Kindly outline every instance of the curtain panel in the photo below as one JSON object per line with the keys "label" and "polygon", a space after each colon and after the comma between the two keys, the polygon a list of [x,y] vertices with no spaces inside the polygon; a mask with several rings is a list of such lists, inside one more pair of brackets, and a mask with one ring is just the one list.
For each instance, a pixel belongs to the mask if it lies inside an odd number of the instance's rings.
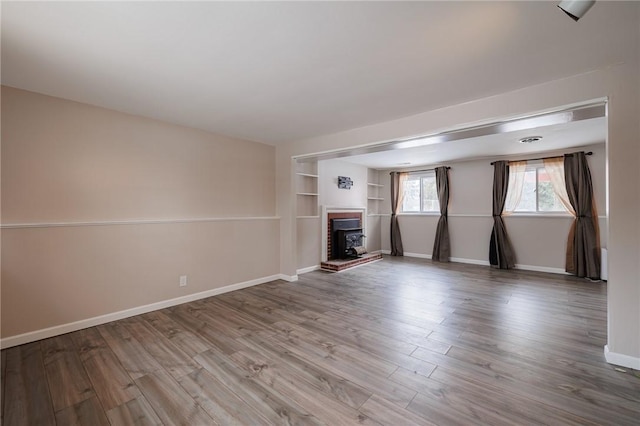
{"label": "curtain panel", "polygon": [[567,193],[564,172],[564,157],[555,157],[553,158],[547,158],[543,160],[545,170],[551,181],[554,192],[566,210],[575,218],[576,214],[572,206]]}
{"label": "curtain panel", "polygon": [[521,200],[524,185],[524,181],[527,165],[527,161],[510,161],[508,164],[508,172],[509,174],[507,195],[504,207],[502,213],[503,216],[509,215],[514,212]]}
{"label": "curtain panel", "polygon": [[407,173],[395,172],[391,172],[391,206],[392,214],[391,212],[390,234],[391,256],[403,256],[403,247],[401,233],[398,221],[397,212],[402,204],[404,183],[407,178]]}
{"label": "curtain panel", "polygon": [[579,277],[585,277],[593,279],[599,279],[601,270],[600,259],[600,248],[598,218],[593,196],[592,179],[584,151],[564,155],[564,170],[567,196],[575,213],[575,218],[572,224],[567,242],[566,263],[566,271]]}
{"label": "curtain panel", "polygon": [[494,223],[490,241],[490,252],[489,254],[491,266],[501,269],[510,269],[515,267],[515,254],[507,233],[505,225],[502,216],[505,206],[507,196],[509,180],[509,166],[507,161],[496,161],[494,165],[493,196],[493,203],[492,212]]}
{"label": "curtain panel", "polygon": [[435,169],[437,191],[441,214],[437,226],[432,255],[432,261],[449,262],[450,254],[450,241],[448,227],[448,214],[449,190],[448,167],[439,167]]}

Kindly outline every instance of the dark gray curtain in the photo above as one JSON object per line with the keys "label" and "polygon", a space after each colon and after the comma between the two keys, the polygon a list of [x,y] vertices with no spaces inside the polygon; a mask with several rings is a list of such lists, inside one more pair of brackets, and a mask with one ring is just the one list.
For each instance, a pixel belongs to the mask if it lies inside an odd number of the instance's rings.
{"label": "dark gray curtain", "polygon": [[494,223],[490,241],[490,252],[489,254],[491,266],[501,269],[510,269],[515,267],[515,254],[507,234],[506,228],[501,215],[504,209],[507,194],[509,179],[509,167],[507,161],[496,161],[494,165],[493,198],[493,203],[492,212]]}
{"label": "dark gray curtain", "polygon": [[437,189],[441,215],[438,222],[436,232],[432,254],[432,260],[443,262],[448,262],[450,255],[450,243],[448,227],[448,212],[449,192],[448,167],[439,167],[435,169]]}
{"label": "dark gray curtain", "polygon": [[576,214],[574,221],[571,227],[567,244],[566,271],[579,277],[587,277],[593,279],[600,279],[600,253],[599,230],[593,196],[592,181],[590,172],[584,151],[571,154],[565,154],[564,159],[564,166],[565,180],[568,198]]}
{"label": "dark gray curtain", "polygon": [[390,232],[391,256],[403,256],[403,247],[400,229],[397,216],[397,212],[400,206],[401,198],[402,200],[401,193],[402,190],[400,182],[400,177],[401,173],[397,172],[391,172],[391,206],[392,212],[391,217]]}

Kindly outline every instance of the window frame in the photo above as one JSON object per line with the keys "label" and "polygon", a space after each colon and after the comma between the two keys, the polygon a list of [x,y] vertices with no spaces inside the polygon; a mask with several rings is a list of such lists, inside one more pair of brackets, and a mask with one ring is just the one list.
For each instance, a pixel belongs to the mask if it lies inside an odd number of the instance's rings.
{"label": "window frame", "polygon": [[[415,215],[440,215],[439,201],[437,198],[438,204],[438,209],[425,211],[424,209],[423,182],[423,178],[433,178],[435,182],[436,175],[435,176],[435,171],[417,172],[408,172],[407,180],[412,179],[419,178],[419,189],[420,191],[419,196],[419,200],[420,206],[418,211],[405,211],[403,203],[400,207],[398,214]],[[404,185],[402,189],[404,195]],[[436,190],[437,188],[437,182],[436,184]]]}

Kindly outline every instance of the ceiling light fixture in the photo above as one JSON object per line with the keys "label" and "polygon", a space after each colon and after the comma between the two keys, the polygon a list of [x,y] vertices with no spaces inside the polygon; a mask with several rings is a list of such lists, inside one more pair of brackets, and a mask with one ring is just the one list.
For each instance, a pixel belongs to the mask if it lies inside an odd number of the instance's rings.
{"label": "ceiling light fixture", "polygon": [[589,9],[595,4],[595,0],[563,0],[556,6],[559,8],[576,22],[586,14]]}
{"label": "ceiling light fixture", "polygon": [[526,144],[537,142],[541,140],[542,138],[542,136],[527,136],[529,137],[521,138],[519,141],[519,143]]}

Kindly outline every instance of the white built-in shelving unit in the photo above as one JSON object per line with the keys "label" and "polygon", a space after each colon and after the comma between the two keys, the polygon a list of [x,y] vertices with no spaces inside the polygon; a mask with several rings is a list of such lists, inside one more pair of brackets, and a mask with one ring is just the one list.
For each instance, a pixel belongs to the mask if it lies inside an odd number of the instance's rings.
{"label": "white built-in shelving unit", "polygon": [[376,216],[380,215],[381,209],[381,204],[385,199],[382,194],[383,185],[379,183],[379,175],[377,170],[373,169],[368,169],[367,196],[367,210],[369,216]]}
{"label": "white built-in shelving unit", "polygon": [[296,162],[296,192],[297,212],[296,214],[298,218],[313,217],[318,217],[318,179],[317,162]]}

